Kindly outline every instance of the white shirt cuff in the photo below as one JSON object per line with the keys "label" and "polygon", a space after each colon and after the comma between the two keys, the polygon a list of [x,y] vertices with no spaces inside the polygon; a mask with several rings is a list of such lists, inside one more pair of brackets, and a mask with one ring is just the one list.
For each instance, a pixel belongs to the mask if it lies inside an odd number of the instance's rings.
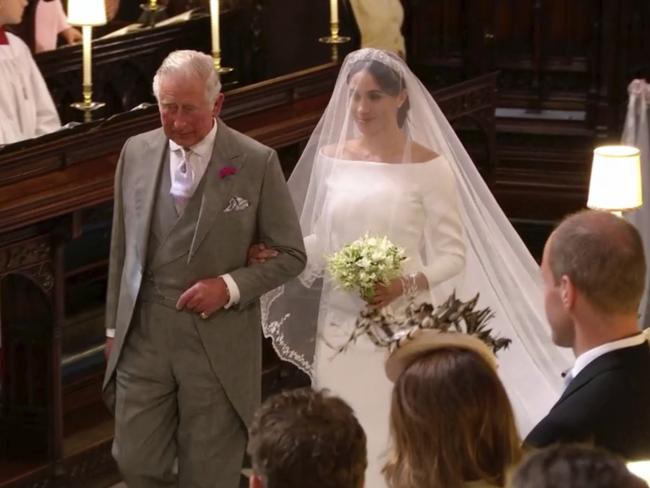
{"label": "white shirt cuff", "polygon": [[109,338],[114,338],[115,334],[115,329],[106,329],[106,337]]}
{"label": "white shirt cuff", "polygon": [[229,292],[230,298],[229,302],[223,307],[227,309],[234,305],[238,304],[240,300],[240,291],[237,284],[229,274],[225,274],[220,276],[224,281],[226,285]]}

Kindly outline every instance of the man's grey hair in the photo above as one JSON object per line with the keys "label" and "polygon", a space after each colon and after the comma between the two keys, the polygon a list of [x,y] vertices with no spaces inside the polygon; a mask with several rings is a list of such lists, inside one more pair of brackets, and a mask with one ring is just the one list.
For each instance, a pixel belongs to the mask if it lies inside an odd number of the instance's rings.
{"label": "man's grey hair", "polygon": [[153,83],[153,91],[156,98],[159,102],[160,85],[162,78],[175,77],[179,78],[188,77],[193,77],[197,78],[205,83],[205,94],[206,102],[210,105],[214,105],[221,90],[221,84],[219,76],[214,67],[213,58],[207,54],[192,50],[177,50],[169,54],[164,60],[154,76]]}
{"label": "man's grey hair", "polygon": [[643,245],[638,231],[628,222],[607,212],[586,210],[567,217],[552,234],[549,246],[548,261],[556,286],[564,275],[568,276],[576,288],[583,293],[596,308],[606,313],[636,314],[644,291],[646,267]]}

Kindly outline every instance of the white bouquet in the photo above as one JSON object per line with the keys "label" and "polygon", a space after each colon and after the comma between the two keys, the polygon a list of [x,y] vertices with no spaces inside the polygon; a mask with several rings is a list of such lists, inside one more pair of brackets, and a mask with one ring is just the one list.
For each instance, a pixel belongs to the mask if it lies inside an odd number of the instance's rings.
{"label": "white bouquet", "polygon": [[371,237],[367,235],[345,246],[328,259],[328,269],[332,277],[343,289],[348,291],[357,290],[364,300],[372,299],[375,287],[379,284],[387,284],[393,279],[401,275],[401,263],[406,260],[405,251],[391,242],[385,237]]}

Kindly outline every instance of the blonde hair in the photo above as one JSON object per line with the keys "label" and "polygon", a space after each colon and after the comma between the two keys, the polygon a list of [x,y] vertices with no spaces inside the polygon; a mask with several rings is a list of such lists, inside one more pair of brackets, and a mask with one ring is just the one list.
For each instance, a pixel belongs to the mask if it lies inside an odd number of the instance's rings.
{"label": "blonde hair", "polygon": [[483,480],[498,486],[504,486],[506,470],[518,462],[521,456],[520,441],[515,424],[513,411],[504,388],[495,371],[485,360],[473,351],[450,347],[423,353],[398,377],[393,390],[390,417],[392,454],[383,471],[388,484],[392,488],[460,488],[468,481]]}

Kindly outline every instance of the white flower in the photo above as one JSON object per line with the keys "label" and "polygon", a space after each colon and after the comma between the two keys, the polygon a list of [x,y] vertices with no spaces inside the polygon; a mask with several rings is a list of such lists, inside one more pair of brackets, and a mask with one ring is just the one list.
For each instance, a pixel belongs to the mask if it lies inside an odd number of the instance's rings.
{"label": "white flower", "polygon": [[375,287],[381,283],[386,284],[401,274],[401,264],[406,259],[404,250],[391,243],[386,236],[382,237],[370,237],[367,235],[345,246],[328,259],[328,269],[333,279],[344,289],[349,291],[357,290],[363,298],[368,299],[372,297]]}

